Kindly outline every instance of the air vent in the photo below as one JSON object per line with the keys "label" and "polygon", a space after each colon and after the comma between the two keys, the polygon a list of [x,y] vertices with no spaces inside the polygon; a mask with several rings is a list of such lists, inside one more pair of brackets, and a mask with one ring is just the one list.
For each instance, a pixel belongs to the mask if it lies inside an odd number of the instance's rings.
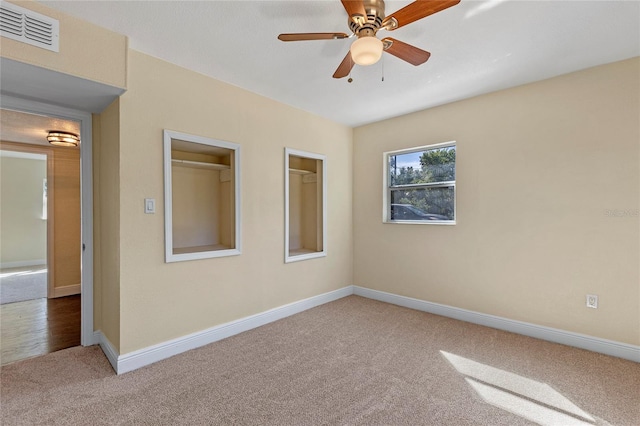
{"label": "air vent", "polygon": [[59,52],[59,21],[24,8],[5,2],[0,2],[0,35],[15,40],[56,52]]}

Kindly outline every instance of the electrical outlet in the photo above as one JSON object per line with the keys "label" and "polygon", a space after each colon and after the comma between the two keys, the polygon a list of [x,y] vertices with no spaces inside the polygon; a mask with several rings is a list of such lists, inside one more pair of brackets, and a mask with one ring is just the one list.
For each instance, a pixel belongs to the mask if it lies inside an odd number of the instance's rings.
{"label": "electrical outlet", "polygon": [[586,305],[588,308],[592,308],[597,309],[598,307],[598,297],[597,295],[593,295],[587,294],[586,297]]}

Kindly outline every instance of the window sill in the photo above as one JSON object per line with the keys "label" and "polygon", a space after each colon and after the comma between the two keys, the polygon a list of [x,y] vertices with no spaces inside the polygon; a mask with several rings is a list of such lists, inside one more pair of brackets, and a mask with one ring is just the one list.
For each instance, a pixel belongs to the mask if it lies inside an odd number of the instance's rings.
{"label": "window sill", "polygon": [[383,221],[383,224],[399,224],[420,225],[456,225],[457,221]]}

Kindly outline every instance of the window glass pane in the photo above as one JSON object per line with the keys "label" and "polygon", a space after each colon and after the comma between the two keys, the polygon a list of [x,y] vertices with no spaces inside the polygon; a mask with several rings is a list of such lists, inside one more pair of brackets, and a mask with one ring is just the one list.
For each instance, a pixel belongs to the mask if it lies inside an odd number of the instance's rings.
{"label": "window glass pane", "polygon": [[390,182],[391,186],[426,183],[442,182],[455,180],[455,161],[456,153],[455,146],[451,146],[410,153],[393,155],[389,156],[389,168]]}
{"label": "window glass pane", "polygon": [[454,207],[455,191],[454,187],[439,187],[435,188],[410,188],[391,190],[391,220],[409,220],[413,221],[428,220],[454,220]]}

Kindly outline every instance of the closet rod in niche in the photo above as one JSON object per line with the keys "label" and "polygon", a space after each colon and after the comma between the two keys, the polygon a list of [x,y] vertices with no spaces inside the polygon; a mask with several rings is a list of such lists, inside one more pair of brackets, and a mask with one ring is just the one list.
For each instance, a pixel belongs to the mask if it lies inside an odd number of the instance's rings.
{"label": "closet rod in niche", "polygon": [[308,170],[289,168],[289,172],[294,174],[305,175],[310,174],[314,174],[316,173]]}
{"label": "closet rod in niche", "polygon": [[230,169],[230,166],[222,164],[210,163],[194,161],[177,159],[171,159],[172,165],[183,167],[200,168],[216,170],[223,170]]}

